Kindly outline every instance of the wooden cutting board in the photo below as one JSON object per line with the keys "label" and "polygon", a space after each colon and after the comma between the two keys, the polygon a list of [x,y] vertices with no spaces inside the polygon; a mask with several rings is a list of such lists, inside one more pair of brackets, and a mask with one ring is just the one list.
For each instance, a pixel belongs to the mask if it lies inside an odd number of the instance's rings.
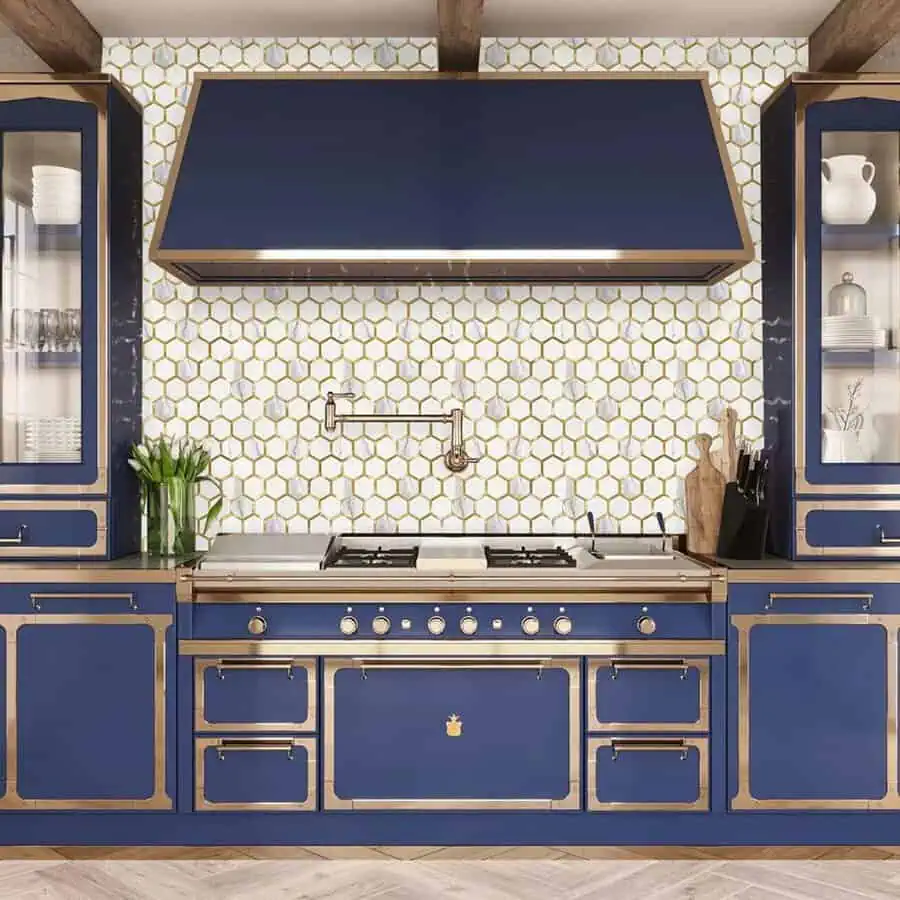
{"label": "wooden cutting board", "polygon": [[721,447],[711,453],[712,462],[723,474],[727,482],[734,481],[736,477],[737,461],[737,443],[736,439],[737,423],[737,413],[733,407],[727,407],[719,421],[719,437],[721,441]]}
{"label": "wooden cutting board", "polygon": [[716,552],[726,480],[725,476],[714,464],[710,454],[712,439],[709,435],[701,434],[695,438],[699,453],[697,466],[685,477],[685,500],[687,547],[689,552],[712,554]]}

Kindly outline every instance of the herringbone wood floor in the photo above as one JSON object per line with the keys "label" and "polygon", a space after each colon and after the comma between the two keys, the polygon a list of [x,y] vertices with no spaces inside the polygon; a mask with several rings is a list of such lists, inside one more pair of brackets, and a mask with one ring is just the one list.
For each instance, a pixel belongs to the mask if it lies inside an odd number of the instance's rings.
{"label": "herringbone wood floor", "polygon": [[65,848],[0,848],[0,899],[5,900],[301,900],[733,900],[900,900],[900,848],[795,847],[791,848],[415,847]]}

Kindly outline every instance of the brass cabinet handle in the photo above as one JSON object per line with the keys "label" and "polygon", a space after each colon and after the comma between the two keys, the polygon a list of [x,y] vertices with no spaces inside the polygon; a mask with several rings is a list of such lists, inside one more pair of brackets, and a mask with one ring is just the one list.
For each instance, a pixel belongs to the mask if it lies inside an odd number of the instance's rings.
{"label": "brass cabinet handle", "polygon": [[764,609],[773,609],[776,600],[800,599],[805,600],[861,600],[861,608],[866,611],[871,610],[874,597],[872,593],[769,593]]}
{"label": "brass cabinet handle", "polygon": [[626,739],[613,739],[610,744],[611,750],[611,757],[613,761],[617,760],[619,753],[627,751],[642,752],[678,752],[682,760],[687,760],[689,748],[682,739],[661,739],[657,740],[639,739],[630,740]]}
{"label": "brass cabinet handle", "polygon": [[367,659],[357,658],[353,660],[354,667],[359,668],[361,679],[366,680],[368,670],[420,670],[424,669],[507,670],[534,670],[539,681],[546,665],[552,663],[552,658],[509,658],[487,660],[467,658],[447,658],[436,660],[428,658],[390,659],[381,659],[377,658]]}
{"label": "brass cabinet handle", "polygon": [[226,670],[285,670],[289,679],[294,679],[294,669],[297,663],[294,659],[273,657],[269,658],[262,657],[260,658],[220,659],[216,662],[215,667],[219,679],[224,679]]}
{"label": "brass cabinet handle", "polygon": [[4,537],[0,538],[0,545],[22,545],[25,541],[27,530],[27,525],[21,524],[18,528],[15,537]]}
{"label": "brass cabinet handle", "polygon": [[683,659],[661,660],[615,659],[610,661],[609,666],[611,679],[616,680],[620,670],[679,670],[681,680],[686,680],[689,667],[689,663]]}
{"label": "brass cabinet handle", "polygon": [[879,544],[884,545],[893,545],[900,544],[900,537],[892,537],[886,536],[883,528],[879,523],[876,527],[879,539]]}
{"label": "brass cabinet handle", "polygon": [[130,608],[134,610],[138,610],[138,603],[132,593],[30,593],[31,606],[36,611],[40,611],[42,607],[42,602],[54,600],[76,600],[85,599],[96,600],[100,599],[127,600]]}
{"label": "brass cabinet handle", "polygon": [[293,739],[275,738],[234,738],[230,739],[222,739],[214,746],[219,759],[224,760],[226,752],[255,751],[277,751],[286,753],[289,759],[293,759],[296,743]]}

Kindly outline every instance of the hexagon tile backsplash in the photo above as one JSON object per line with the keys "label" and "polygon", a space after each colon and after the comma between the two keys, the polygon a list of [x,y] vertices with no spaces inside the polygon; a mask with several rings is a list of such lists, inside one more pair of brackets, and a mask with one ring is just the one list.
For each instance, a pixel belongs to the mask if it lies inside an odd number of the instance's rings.
{"label": "hexagon tile backsplash", "polygon": [[[226,497],[222,530],[535,531],[572,530],[589,505],[607,531],[656,531],[653,513],[662,511],[672,532],[683,528],[682,477],[692,468],[693,434],[712,429],[726,404],[736,407],[745,437],[761,436],[762,394],[760,262],[756,261],[711,289],[678,287],[508,286],[353,286],[196,289],[185,286],[148,263],[145,272],[145,429],[148,435],[189,435],[209,442]],[[481,47],[485,70],[707,70],[754,237],[760,241],[759,105],[790,72],[806,68],[806,44],[799,39],[489,39]],[[262,71],[435,68],[437,47],[431,39],[166,39],[106,39],[105,69],[125,81],[145,107],[145,237],[149,239],[173,155],[192,72],[209,70]],[[484,456],[469,473],[451,476],[440,459],[449,435],[447,426],[373,426],[327,435],[322,430],[324,395],[330,388],[357,392],[356,411],[434,412],[464,406],[470,451]]]}

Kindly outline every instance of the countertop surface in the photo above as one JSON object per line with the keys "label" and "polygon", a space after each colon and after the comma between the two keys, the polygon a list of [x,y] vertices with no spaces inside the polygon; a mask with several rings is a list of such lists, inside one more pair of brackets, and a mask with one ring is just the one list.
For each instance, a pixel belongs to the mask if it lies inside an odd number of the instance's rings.
{"label": "countertop surface", "polygon": [[135,554],[108,561],[57,561],[25,560],[0,562],[0,580],[8,582],[50,581],[57,577],[61,580],[90,581],[144,581],[175,582],[178,570],[185,567],[191,568],[201,554],[176,557],[153,557]]}

